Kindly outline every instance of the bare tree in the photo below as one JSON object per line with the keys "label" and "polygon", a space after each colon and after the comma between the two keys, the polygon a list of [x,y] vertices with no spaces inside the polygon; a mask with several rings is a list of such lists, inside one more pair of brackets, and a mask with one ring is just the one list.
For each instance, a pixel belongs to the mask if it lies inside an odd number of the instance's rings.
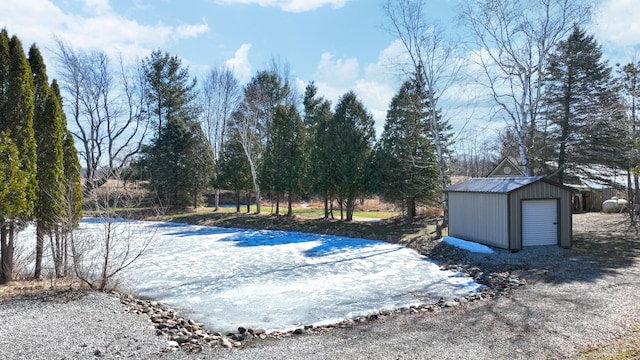
{"label": "bare tree", "polygon": [[132,157],[140,151],[149,127],[148,117],[143,106],[144,95],[143,76],[139,68],[131,71],[120,58],[118,71],[114,71],[106,54],[102,52],[87,53],[76,51],[58,39],[57,61],[60,69],[61,85],[68,114],[75,126],[74,137],[81,142],[79,153],[86,171],[86,190],[91,192],[104,183],[112,174],[128,164]]}
{"label": "bare tree", "polygon": [[291,105],[297,100],[297,96],[290,81],[288,67],[274,60],[272,66],[272,70],[258,72],[244,88],[244,98],[233,116],[231,126],[237,134],[249,163],[254,184],[256,212],[260,214],[261,208],[260,198],[261,194],[258,176],[258,169],[269,138],[271,125],[273,121],[274,109],[279,105]]}
{"label": "bare tree", "polygon": [[[208,139],[212,147],[214,158],[214,162],[217,162],[224,150],[224,142],[229,121],[233,113],[237,108],[242,99],[241,86],[231,70],[224,67],[211,70],[203,83],[203,115],[202,128]],[[219,190],[216,190],[215,203],[215,209],[218,210],[219,206]]]}
{"label": "bare tree", "polygon": [[567,36],[575,24],[583,24],[590,18],[591,8],[589,1],[577,0],[533,0],[523,1],[501,0],[482,0],[471,2],[465,2],[461,16],[471,31],[474,41],[471,52],[480,70],[480,83],[486,87],[499,113],[516,134],[520,159],[525,176],[531,175],[532,149],[536,148],[534,141],[536,127],[540,111],[545,70],[548,56],[558,42]]}
{"label": "bare tree", "polygon": [[[444,189],[448,184],[447,174],[446,139],[442,132],[441,120],[448,121],[439,114],[439,109],[442,105],[441,100],[443,93],[450,89],[459,79],[459,75],[463,64],[454,46],[445,38],[444,32],[436,23],[430,23],[426,17],[424,0],[387,0],[383,7],[388,23],[388,30],[401,41],[409,60],[408,64],[397,64],[410,73],[417,74],[425,90],[429,104],[428,126],[434,143],[440,188]],[[443,227],[447,227],[448,215],[448,203],[446,195],[443,191],[442,195],[443,217]]]}
{"label": "bare tree", "polygon": [[141,203],[142,197],[138,192],[129,191],[118,185],[121,178],[119,173],[114,173],[115,180],[111,179],[114,184],[101,187],[94,198],[96,213],[94,220],[100,224],[100,232],[84,232],[80,229],[68,234],[73,262],[74,273],[79,279],[93,289],[105,290],[113,287],[116,276],[132,265],[142,256],[152,243],[154,234],[148,232],[142,233],[136,230],[128,220],[124,220],[118,209],[123,208],[133,208]]}

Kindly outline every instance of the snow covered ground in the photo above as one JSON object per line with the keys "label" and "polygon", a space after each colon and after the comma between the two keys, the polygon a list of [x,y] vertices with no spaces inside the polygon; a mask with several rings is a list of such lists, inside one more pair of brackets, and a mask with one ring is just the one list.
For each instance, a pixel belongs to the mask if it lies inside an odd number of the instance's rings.
{"label": "snow covered ground", "polygon": [[[240,326],[262,328],[269,330],[286,330],[312,324],[317,325],[334,323],[350,317],[369,314],[385,309],[435,302],[441,298],[448,299],[461,297],[477,291],[480,286],[470,278],[451,271],[441,271],[435,263],[411,250],[401,246],[384,242],[334,236],[277,231],[263,231],[196,226],[174,223],[127,222],[128,232],[140,240],[152,236],[152,245],[133,267],[124,273],[123,288],[134,293],[159,301],[179,311],[182,315],[204,323],[211,330],[222,331],[234,329]],[[98,221],[84,220],[81,224],[82,231],[96,234],[104,231],[104,225]]]}

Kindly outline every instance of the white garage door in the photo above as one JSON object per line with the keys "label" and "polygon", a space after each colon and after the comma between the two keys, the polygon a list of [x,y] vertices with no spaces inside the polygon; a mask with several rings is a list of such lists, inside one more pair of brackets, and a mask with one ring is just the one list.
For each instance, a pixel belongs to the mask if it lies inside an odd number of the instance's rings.
{"label": "white garage door", "polygon": [[557,205],[557,199],[546,199],[544,200],[526,200],[522,202],[522,226],[523,246],[552,245],[557,245],[558,241],[558,228]]}

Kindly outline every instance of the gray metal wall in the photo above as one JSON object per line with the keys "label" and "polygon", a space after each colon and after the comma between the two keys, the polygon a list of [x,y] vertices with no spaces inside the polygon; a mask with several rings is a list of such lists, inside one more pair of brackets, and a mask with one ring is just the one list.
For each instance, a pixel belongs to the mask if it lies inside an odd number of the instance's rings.
{"label": "gray metal wall", "polygon": [[510,222],[510,245],[508,248],[512,250],[518,250],[522,249],[522,211],[521,206],[522,200],[533,199],[558,198],[560,203],[558,211],[559,223],[559,246],[566,248],[570,248],[572,243],[572,191],[540,181],[514,191],[509,194],[509,207],[512,208]]}
{"label": "gray metal wall", "polygon": [[503,193],[466,193],[448,192],[449,202],[449,227],[448,231],[449,235],[455,237],[497,247],[509,249],[509,237],[508,224],[509,214],[507,198],[507,194]]}

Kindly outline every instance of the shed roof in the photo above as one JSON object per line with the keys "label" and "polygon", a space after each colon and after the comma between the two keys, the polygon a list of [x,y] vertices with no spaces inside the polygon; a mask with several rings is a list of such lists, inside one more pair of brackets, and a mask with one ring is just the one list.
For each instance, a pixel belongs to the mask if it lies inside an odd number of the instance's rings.
{"label": "shed roof", "polygon": [[458,184],[445,188],[444,192],[467,192],[490,193],[508,193],[536,182],[541,181],[557,186],[570,191],[574,192],[574,189],[550,180],[541,176],[536,176],[532,177],[511,177],[477,178],[473,178]]}

